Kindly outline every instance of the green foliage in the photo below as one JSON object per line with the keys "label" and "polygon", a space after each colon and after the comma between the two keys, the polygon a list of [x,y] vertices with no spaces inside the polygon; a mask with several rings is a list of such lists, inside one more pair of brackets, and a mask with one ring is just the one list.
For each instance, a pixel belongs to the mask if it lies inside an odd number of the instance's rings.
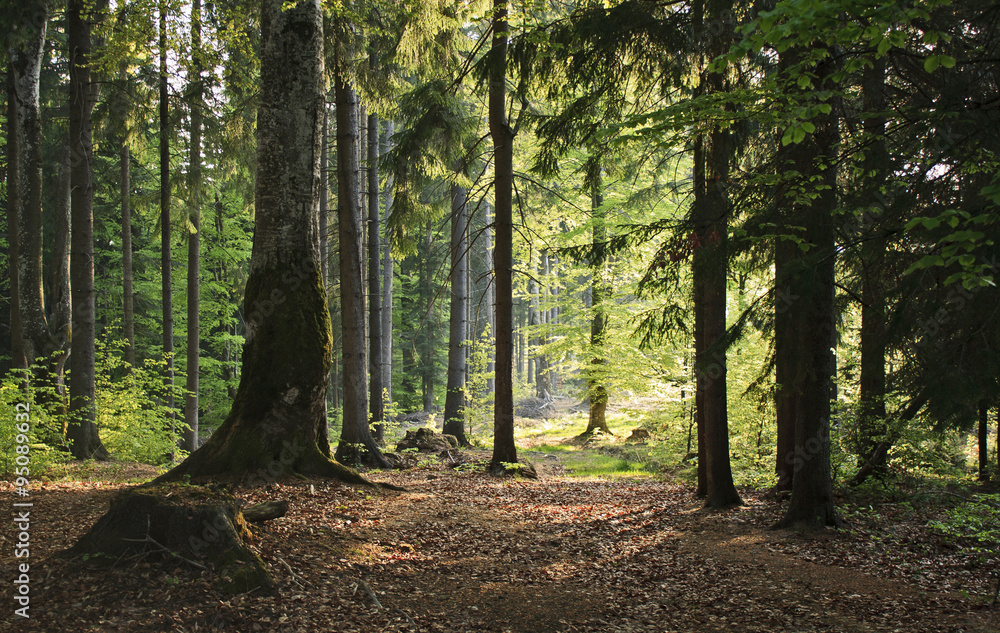
{"label": "green foliage", "polygon": [[[170,416],[171,411],[165,406],[165,389],[162,377],[166,366],[165,360],[148,359],[130,370],[122,359],[125,343],[122,339],[105,336],[97,342],[96,376],[97,400],[97,423],[103,444],[119,460],[158,464],[183,456],[183,452],[175,447],[182,433],[183,421],[179,415],[173,421]],[[183,402],[183,392],[178,388],[174,401]],[[177,379],[174,384],[182,384],[182,379]]]}
{"label": "green foliage", "polygon": [[[39,405],[39,401],[53,401],[53,394],[49,389],[40,394],[38,389],[30,385],[25,390],[25,382],[18,371],[12,371],[0,380],[0,474],[12,479],[18,466],[16,460],[18,455],[16,451],[19,444],[28,445],[30,452],[28,456],[30,461],[27,478],[29,482],[55,465],[69,459],[68,446],[63,440],[62,420]],[[22,434],[23,428],[17,420],[17,414],[23,412],[27,406],[29,420],[27,442],[18,442],[18,435]],[[55,402],[62,404],[63,400],[60,396]]]}
{"label": "green foliage", "polygon": [[477,341],[468,342],[470,346],[468,360],[468,379],[466,383],[466,432],[470,437],[477,428],[485,431],[492,425],[494,414],[494,392],[487,388],[488,382],[494,378],[495,373],[489,369],[492,357],[492,349],[493,343],[491,333],[487,324]]}
{"label": "green foliage", "polygon": [[997,555],[1000,542],[1000,494],[982,494],[948,511],[942,519],[928,522],[929,527],[944,536],[958,541],[969,546],[978,553]]}

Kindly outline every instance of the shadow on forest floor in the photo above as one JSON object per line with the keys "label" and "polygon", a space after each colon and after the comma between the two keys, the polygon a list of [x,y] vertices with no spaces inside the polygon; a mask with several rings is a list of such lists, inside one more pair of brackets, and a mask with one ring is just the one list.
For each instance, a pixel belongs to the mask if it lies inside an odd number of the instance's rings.
{"label": "shadow on forest floor", "polygon": [[[255,527],[254,547],[279,583],[279,597],[218,595],[210,573],[177,562],[149,557],[121,561],[108,572],[49,557],[74,542],[105,510],[112,494],[124,484],[99,481],[99,471],[87,482],[52,482],[32,491],[31,619],[16,623],[21,631],[500,631],[522,632],[569,631],[996,631],[1000,626],[1000,611],[984,605],[991,588],[983,568],[971,567],[968,557],[938,541],[923,527],[928,517],[887,520],[883,513],[852,516],[853,529],[805,534],[767,530],[781,514],[781,503],[741,489],[748,505],[721,513],[702,512],[689,487],[658,478],[586,478],[549,475],[537,481],[491,478],[474,469],[451,469],[430,463],[407,472],[372,472],[370,477],[407,487],[406,493],[377,493],[324,480],[290,480],[235,492],[248,503],[287,498],[292,506],[287,516]],[[4,529],[2,548],[12,553],[12,527]],[[15,559],[6,554],[3,565],[13,574]]]}

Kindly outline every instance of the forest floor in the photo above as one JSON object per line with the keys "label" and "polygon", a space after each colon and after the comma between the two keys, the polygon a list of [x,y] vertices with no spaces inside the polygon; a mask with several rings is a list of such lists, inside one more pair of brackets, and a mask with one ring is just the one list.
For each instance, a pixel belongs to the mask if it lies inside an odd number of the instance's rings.
{"label": "forest floor", "polygon": [[[77,469],[75,479],[44,483],[31,492],[31,617],[0,628],[30,631],[239,631],[484,631],[538,633],[553,631],[687,631],[1000,632],[1000,609],[991,605],[994,581],[965,554],[926,529],[927,513],[899,510],[895,503],[851,513],[849,529],[804,533],[767,529],[781,516],[783,504],[752,490],[741,490],[746,506],[715,513],[704,512],[690,487],[662,477],[581,478],[567,475],[556,457],[533,454],[524,449],[540,468],[539,480],[491,478],[472,466],[452,469],[430,458],[407,472],[370,472],[372,479],[405,487],[407,492],[378,492],[325,480],[276,482],[263,488],[235,490],[248,503],[287,498],[292,508],[285,517],[254,527],[254,545],[280,587],[278,596],[217,594],[212,574],[184,564],[148,558],[121,561],[114,569],[101,571],[51,556],[74,543],[106,509],[115,491],[156,474],[151,467],[117,464]],[[16,572],[10,525],[2,533],[3,568],[9,577]],[[7,593],[4,622],[12,621],[13,602]]]}

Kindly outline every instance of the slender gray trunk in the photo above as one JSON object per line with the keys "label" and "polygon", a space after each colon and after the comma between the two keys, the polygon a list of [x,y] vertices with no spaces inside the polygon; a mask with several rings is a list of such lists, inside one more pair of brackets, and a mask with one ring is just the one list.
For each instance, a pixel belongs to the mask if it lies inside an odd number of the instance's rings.
{"label": "slender gray trunk", "polygon": [[[382,288],[383,295],[382,302],[382,354],[381,367],[383,386],[387,402],[392,403],[392,398],[393,312],[393,293],[394,265],[390,243],[387,236],[383,243],[382,262],[383,283]],[[383,222],[383,226],[387,226],[393,203],[393,184],[391,174],[388,174],[386,183]],[[391,148],[391,138],[394,132],[394,123],[387,120],[383,140],[383,154]]]}
{"label": "slender gray trunk", "polygon": [[380,201],[378,159],[379,161],[379,118],[373,114],[368,116],[367,150],[368,154],[368,244],[369,354],[369,401],[371,421],[374,425],[374,439],[381,446],[384,441],[384,403],[382,363],[383,359],[381,274],[380,273],[381,248],[380,241]]}
{"label": "slender gray trunk", "polygon": [[467,328],[468,280],[468,263],[467,232],[468,224],[467,189],[452,183],[451,190],[451,238],[450,242],[451,262],[450,284],[451,288],[447,386],[443,432],[455,435],[463,446],[469,444],[465,434],[465,392]]}
{"label": "slender gray trunk", "polygon": [[368,453],[367,458],[380,466],[388,466],[370,431],[368,420],[367,359],[365,328],[365,304],[363,280],[363,229],[360,194],[358,103],[356,93],[345,81],[338,68],[335,79],[337,130],[338,176],[338,217],[340,277],[343,374],[343,426],[336,454],[337,460],[349,464],[358,463],[362,457],[358,447],[363,447]]}

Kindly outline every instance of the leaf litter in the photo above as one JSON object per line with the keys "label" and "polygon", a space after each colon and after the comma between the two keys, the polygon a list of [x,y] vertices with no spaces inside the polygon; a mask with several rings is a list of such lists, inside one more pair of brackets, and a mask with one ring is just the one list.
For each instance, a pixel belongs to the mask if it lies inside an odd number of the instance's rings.
{"label": "leaf litter", "polygon": [[[254,547],[280,586],[279,595],[221,595],[210,572],[152,555],[118,562],[108,571],[51,556],[72,544],[106,509],[112,495],[126,484],[111,481],[44,484],[32,493],[31,620],[16,622],[18,631],[433,631],[437,632],[654,631],[658,632],[769,631],[1000,632],[1000,612],[982,597],[992,593],[988,571],[926,529],[926,518],[897,517],[889,523],[877,513],[853,518],[851,530],[800,533],[767,529],[781,516],[782,505],[754,491],[740,490],[748,505],[719,513],[703,512],[690,487],[659,479],[583,479],[549,476],[536,481],[493,478],[481,473],[428,465],[412,471],[373,473],[374,478],[407,488],[407,492],[376,492],[324,480],[289,480],[234,492],[248,504],[287,498],[291,508],[285,517],[254,526]],[[3,530],[4,569],[14,572],[13,528]]]}

